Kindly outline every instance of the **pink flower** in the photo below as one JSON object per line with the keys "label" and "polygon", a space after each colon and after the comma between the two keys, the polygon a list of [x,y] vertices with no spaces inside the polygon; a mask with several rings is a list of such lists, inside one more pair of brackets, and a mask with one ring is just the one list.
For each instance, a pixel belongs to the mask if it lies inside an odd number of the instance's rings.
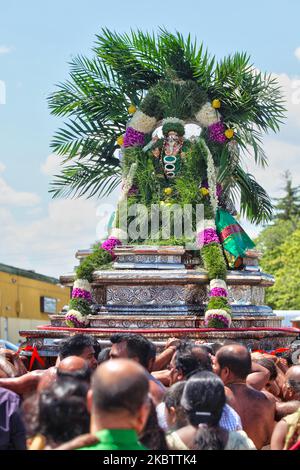
{"label": "pink flower", "polygon": [[122,242],[118,239],[115,237],[110,237],[102,243],[101,248],[107,251],[113,256],[114,256],[114,254],[113,252],[116,247],[122,245]]}
{"label": "pink flower", "polygon": [[227,289],[216,287],[212,289],[211,290],[209,294],[210,297],[217,297],[221,296],[225,297],[229,296],[226,290]]}
{"label": "pink flower", "polygon": [[222,122],[218,122],[213,124],[208,127],[208,131],[209,139],[214,142],[221,143],[221,144],[226,143],[227,139],[224,133],[225,133],[226,128],[225,126]]}
{"label": "pink flower", "polygon": [[138,131],[131,127],[127,127],[125,135],[124,138],[123,147],[139,146],[143,146],[144,145],[145,135],[144,133]]}
{"label": "pink flower", "polygon": [[207,228],[198,234],[197,237],[198,246],[201,246],[206,245],[212,243],[220,243],[216,230],[212,228]]}
{"label": "pink flower", "polygon": [[92,300],[92,298],[91,293],[83,289],[77,288],[76,288],[72,290],[72,298],[82,298],[86,300],[91,302]]}

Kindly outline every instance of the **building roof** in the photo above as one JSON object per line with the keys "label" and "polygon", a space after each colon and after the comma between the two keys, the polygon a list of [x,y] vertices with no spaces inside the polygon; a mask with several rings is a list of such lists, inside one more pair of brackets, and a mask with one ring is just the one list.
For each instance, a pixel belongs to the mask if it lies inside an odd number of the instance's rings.
{"label": "building roof", "polygon": [[0,263],[0,272],[4,272],[10,274],[25,277],[27,278],[49,283],[54,284],[59,284],[59,280],[53,277],[48,276],[41,274],[36,273],[36,272],[15,267]]}

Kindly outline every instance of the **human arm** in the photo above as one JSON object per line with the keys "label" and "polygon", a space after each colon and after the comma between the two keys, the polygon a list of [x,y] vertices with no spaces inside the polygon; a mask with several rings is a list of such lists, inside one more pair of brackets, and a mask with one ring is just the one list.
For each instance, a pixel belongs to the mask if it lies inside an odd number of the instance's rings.
{"label": "human arm", "polygon": [[165,370],[155,371],[151,374],[165,386],[168,387],[170,386],[170,379],[171,371],[167,369],[163,369]]}
{"label": "human arm", "polygon": [[265,387],[270,378],[270,374],[269,370],[264,367],[253,360],[252,361],[252,365],[251,372],[247,377],[246,381],[247,385],[248,385],[260,391]]}
{"label": "human arm", "polygon": [[59,446],[51,450],[74,450],[79,449],[83,447],[88,447],[96,444],[100,441],[99,440],[95,435],[91,434],[85,434],[75,438],[70,441]]}
{"label": "human arm", "polygon": [[38,385],[39,381],[41,377],[45,371],[39,370],[29,372],[19,377],[9,378],[0,378],[0,387],[6,388],[6,389],[10,390],[19,395],[30,393],[35,391]]}
{"label": "human arm", "polygon": [[166,368],[167,364],[168,365],[172,358],[177,348],[180,344],[180,340],[176,338],[169,338],[166,343],[165,346],[164,351],[163,351],[156,357],[152,371],[159,371]]}
{"label": "human arm", "polygon": [[283,450],[285,443],[286,436],[288,431],[288,426],[286,422],[282,420],[281,421],[277,423],[274,429],[271,439],[271,450]]}

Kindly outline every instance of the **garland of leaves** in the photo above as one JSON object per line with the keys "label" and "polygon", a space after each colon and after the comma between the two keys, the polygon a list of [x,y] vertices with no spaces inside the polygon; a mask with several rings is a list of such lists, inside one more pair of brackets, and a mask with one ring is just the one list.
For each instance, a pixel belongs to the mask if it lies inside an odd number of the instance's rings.
{"label": "garland of leaves", "polygon": [[121,244],[119,240],[113,237],[102,243],[102,245],[96,244],[93,248],[92,253],[86,257],[76,269],[76,276],[72,291],[72,297],[69,303],[69,309],[65,317],[66,325],[75,328],[83,328],[88,326],[89,322],[88,317],[92,312],[91,308],[93,303],[92,296],[92,289],[91,284],[94,271],[101,268],[102,269],[110,265],[114,257],[113,251],[115,247]]}

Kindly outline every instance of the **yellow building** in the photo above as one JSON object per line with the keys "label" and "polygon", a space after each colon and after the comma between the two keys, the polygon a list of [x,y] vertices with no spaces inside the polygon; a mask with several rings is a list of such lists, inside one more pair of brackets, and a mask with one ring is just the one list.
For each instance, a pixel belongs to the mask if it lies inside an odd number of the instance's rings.
{"label": "yellow building", "polygon": [[25,270],[6,265],[0,263],[0,339],[4,339],[12,342],[16,344],[19,342],[19,330],[36,328],[36,326],[49,323],[48,314],[54,314],[59,312],[63,307],[69,303],[70,295],[70,289],[60,285],[57,279],[30,271]]}

